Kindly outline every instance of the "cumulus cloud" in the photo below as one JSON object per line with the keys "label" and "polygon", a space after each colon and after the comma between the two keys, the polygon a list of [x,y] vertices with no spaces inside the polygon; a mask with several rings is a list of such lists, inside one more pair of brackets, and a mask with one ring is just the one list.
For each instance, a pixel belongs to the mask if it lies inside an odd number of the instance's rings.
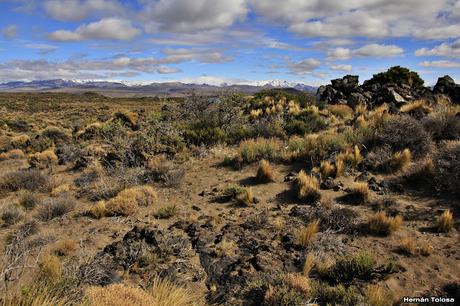
{"label": "cumulus cloud", "polygon": [[338,48],[328,51],[327,56],[327,60],[346,60],[351,58],[355,56],[358,57],[390,57],[400,55],[404,53],[403,49],[395,45],[374,44],[370,44],[356,49]]}
{"label": "cumulus cloud", "polygon": [[17,25],[12,24],[5,27],[1,30],[3,37],[7,39],[12,39],[17,37],[17,33],[18,29]]}
{"label": "cumulus cloud", "polygon": [[288,29],[298,34],[308,37],[334,37],[353,36],[376,37],[391,37],[414,36],[427,39],[436,38],[459,37],[460,33],[457,26],[452,26],[458,18],[458,1],[444,0],[433,1],[429,0],[354,0],[350,1],[336,0],[285,0],[281,6],[279,0],[251,0],[255,10],[267,19],[287,25]]}
{"label": "cumulus cloud", "polygon": [[146,31],[154,34],[157,30],[172,32],[186,32],[191,33],[197,31],[203,31],[228,27],[238,20],[244,18],[248,10],[245,0],[196,0],[192,1],[184,0],[161,0],[157,1],[149,1],[141,15],[146,22]]}
{"label": "cumulus cloud", "polygon": [[50,39],[58,41],[77,41],[98,39],[107,40],[130,40],[141,34],[141,31],[132,25],[130,21],[124,19],[112,18],[107,18],[99,21],[79,26],[75,31],[59,30],[54,32],[49,35]]}
{"label": "cumulus cloud", "polygon": [[450,44],[448,43],[443,43],[431,49],[425,48],[423,48],[416,50],[415,55],[418,56],[436,56],[454,58],[460,58],[460,39],[459,39],[454,42]]}
{"label": "cumulus cloud", "polygon": [[330,65],[330,69],[332,70],[339,71],[347,72],[352,71],[352,65],[346,64],[338,64],[336,65]]}
{"label": "cumulus cloud", "polygon": [[423,67],[436,68],[460,68],[460,62],[456,62],[444,60],[441,60],[437,61],[424,61],[418,64]]}
{"label": "cumulus cloud", "polygon": [[63,21],[78,21],[86,18],[91,15],[112,15],[117,14],[123,11],[121,4],[117,1],[113,0],[47,0],[43,2],[43,4],[45,10],[48,15],[55,19]]}

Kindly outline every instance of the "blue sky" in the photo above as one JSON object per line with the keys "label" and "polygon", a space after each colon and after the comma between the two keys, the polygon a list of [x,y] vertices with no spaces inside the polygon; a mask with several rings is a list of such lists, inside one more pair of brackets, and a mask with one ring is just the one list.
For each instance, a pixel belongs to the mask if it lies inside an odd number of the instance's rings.
{"label": "blue sky", "polygon": [[135,83],[178,81],[217,84],[226,83],[262,83],[269,80],[280,80],[316,85],[327,83],[331,79],[348,74],[359,74],[361,81],[394,65],[402,65],[419,72],[429,85],[434,84],[438,76],[448,74],[460,82],[460,0],[213,0],[0,0],[0,81],[48,79],[58,78],[80,80],[118,80]]}

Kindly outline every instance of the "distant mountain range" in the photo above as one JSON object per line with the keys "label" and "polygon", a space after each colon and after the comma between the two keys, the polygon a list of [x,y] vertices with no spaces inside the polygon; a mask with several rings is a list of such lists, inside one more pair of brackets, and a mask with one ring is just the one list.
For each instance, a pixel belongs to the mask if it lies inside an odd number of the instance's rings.
{"label": "distant mountain range", "polygon": [[120,82],[98,81],[89,81],[83,82],[68,80],[57,79],[53,80],[40,80],[27,82],[17,81],[0,84],[0,91],[11,92],[67,92],[71,93],[88,92],[95,92],[110,96],[184,96],[194,91],[200,94],[211,95],[227,91],[230,92],[240,92],[250,94],[258,92],[265,89],[282,88],[289,88],[304,92],[316,92],[316,87],[311,86],[299,83],[291,83],[277,80],[265,82],[257,83],[253,85],[237,85],[223,84],[219,86],[206,84],[197,84],[176,82],[154,83],[143,85],[128,85]]}

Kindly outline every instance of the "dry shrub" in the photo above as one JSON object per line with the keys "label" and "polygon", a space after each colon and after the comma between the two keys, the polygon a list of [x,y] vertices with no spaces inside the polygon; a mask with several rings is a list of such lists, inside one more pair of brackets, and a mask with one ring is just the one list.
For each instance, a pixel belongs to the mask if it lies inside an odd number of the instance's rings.
{"label": "dry shrub", "polygon": [[128,216],[134,214],[137,210],[139,206],[147,206],[151,205],[155,202],[157,198],[157,194],[154,189],[150,186],[138,186],[121,191],[115,198],[111,199],[105,203],[105,208],[108,216]]}
{"label": "dry shrub", "polygon": [[60,142],[67,141],[72,137],[63,129],[59,127],[53,126],[49,126],[44,129],[41,133],[42,136],[51,139],[55,144]]}
{"label": "dry shrub", "polygon": [[18,206],[11,204],[3,207],[1,213],[0,217],[3,222],[4,227],[5,226],[10,226],[15,224],[21,220],[24,216],[24,212]]}
{"label": "dry shrub", "polygon": [[23,151],[19,149],[15,149],[11,150],[7,151],[9,152],[1,153],[0,156],[0,161],[12,159],[20,159],[25,158],[25,155]]}
{"label": "dry shrub", "polygon": [[403,225],[403,218],[399,215],[392,217],[387,216],[384,211],[379,211],[369,217],[368,222],[368,228],[370,233],[376,235],[387,236],[396,231]]}
{"label": "dry shrub", "polygon": [[38,152],[34,154],[30,155],[28,160],[31,167],[33,168],[44,169],[49,168],[58,164],[58,158],[56,154],[55,154],[53,150],[49,149],[42,152]]}
{"label": "dry shrub", "polygon": [[31,140],[29,136],[24,134],[25,135],[20,135],[12,137],[11,136],[10,143],[11,147],[15,149],[18,148],[23,148],[27,147],[30,143]]}
{"label": "dry shrub", "polygon": [[433,158],[435,165],[435,180],[437,187],[440,187],[445,190],[451,192],[455,194],[460,194],[460,141],[445,141],[440,145],[437,153]]}
{"label": "dry shrub", "polygon": [[401,239],[399,243],[398,250],[402,253],[411,256],[411,255],[415,255],[416,251],[416,244],[413,238],[408,237],[404,237],[406,238]]}
{"label": "dry shrub", "polygon": [[301,229],[297,232],[296,239],[296,243],[301,246],[306,247],[312,242],[312,240],[318,232],[319,230],[319,220],[315,220],[307,225],[307,226]]}
{"label": "dry shrub", "polygon": [[31,191],[38,191],[36,190],[45,191],[50,188],[50,178],[37,169],[21,169],[21,170],[10,172],[0,177],[0,190],[9,191],[16,191],[21,189],[25,189]]}
{"label": "dry shrub", "polygon": [[178,213],[178,209],[176,205],[167,205],[158,209],[154,214],[155,217],[161,219],[166,219],[170,218],[174,216]]}
{"label": "dry shrub", "polygon": [[297,176],[296,180],[297,190],[297,196],[300,200],[308,202],[315,202],[321,199],[321,194],[319,188],[319,182],[316,177],[307,175],[302,169]]}
{"label": "dry shrub", "polygon": [[422,241],[419,246],[420,253],[422,256],[426,256],[426,257],[431,255],[434,249],[433,248],[431,244],[427,241]]}
{"label": "dry shrub", "polygon": [[261,161],[258,168],[256,176],[256,180],[263,183],[266,182],[274,182],[275,180],[275,174],[273,168],[270,163],[266,160],[261,160]]}
{"label": "dry shrub", "polygon": [[371,196],[371,192],[369,188],[367,183],[363,182],[357,182],[352,185],[350,194],[349,195],[354,203],[358,204],[362,204],[366,203],[370,200]]}
{"label": "dry shrub", "polygon": [[448,232],[452,230],[454,225],[453,216],[452,212],[449,210],[445,210],[442,215],[439,216],[437,220],[437,228],[439,232]]}
{"label": "dry shrub", "polygon": [[55,256],[50,254],[44,254],[46,255],[42,256],[38,264],[39,270],[39,278],[48,281],[52,282],[56,281],[61,278],[62,272],[62,265],[58,257]]}
{"label": "dry shrub", "polygon": [[60,217],[70,212],[74,209],[76,203],[74,198],[66,194],[62,194],[59,196],[54,198],[50,198],[46,199],[41,203],[37,214],[37,218],[42,221],[48,221],[58,217]]}
{"label": "dry shrub", "polygon": [[138,116],[137,114],[130,111],[124,110],[116,112],[113,116],[113,121],[120,121],[124,124],[133,129],[134,129],[138,127]]}
{"label": "dry shrub", "polygon": [[52,246],[52,252],[58,256],[68,256],[76,252],[78,246],[75,240],[69,239],[65,239],[57,242]]}
{"label": "dry shrub", "polygon": [[391,293],[380,286],[376,284],[371,284],[366,287],[365,294],[366,300],[369,306],[392,306],[393,304],[393,297]]}
{"label": "dry shrub", "polygon": [[24,209],[29,210],[33,209],[40,201],[40,199],[39,195],[32,192],[26,190],[26,191],[21,192],[19,195],[19,203]]}
{"label": "dry shrub", "polygon": [[389,160],[388,169],[390,171],[401,171],[407,169],[410,164],[412,159],[412,155],[410,150],[407,148],[402,151],[397,151],[399,152],[394,153],[390,161]]}

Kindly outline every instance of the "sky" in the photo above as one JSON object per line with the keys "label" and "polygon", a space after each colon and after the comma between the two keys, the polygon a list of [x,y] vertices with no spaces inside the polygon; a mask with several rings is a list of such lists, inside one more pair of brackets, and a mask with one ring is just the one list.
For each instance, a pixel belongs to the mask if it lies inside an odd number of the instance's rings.
{"label": "sky", "polygon": [[435,84],[438,77],[448,74],[460,83],[460,0],[211,0],[0,0],[0,81],[56,79],[121,81],[134,84],[177,81],[194,83],[223,84],[257,84],[272,80],[280,80],[317,86],[347,74],[359,75],[361,81],[392,66],[401,65],[417,71],[429,86]]}

